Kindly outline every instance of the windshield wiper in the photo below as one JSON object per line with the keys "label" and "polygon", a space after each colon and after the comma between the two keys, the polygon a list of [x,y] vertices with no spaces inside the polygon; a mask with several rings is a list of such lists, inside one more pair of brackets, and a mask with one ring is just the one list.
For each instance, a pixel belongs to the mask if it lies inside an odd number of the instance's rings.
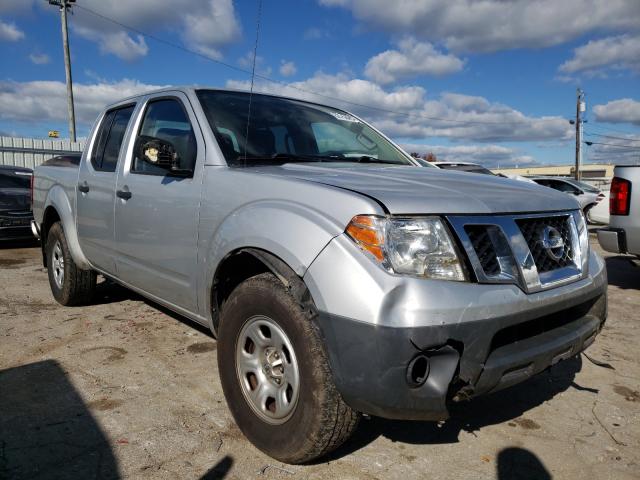
{"label": "windshield wiper", "polygon": [[398,162],[390,161],[392,160],[379,159],[375,157],[365,155],[358,157],[357,157],[353,159],[359,163],[371,163],[392,164],[398,164]]}
{"label": "windshield wiper", "polygon": [[272,155],[250,155],[246,156],[240,155],[236,157],[235,162],[237,164],[246,161],[247,164],[254,162],[258,163],[263,162],[283,163],[304,162],[335,162],[366,163],[397,164],[397,162],[375,158],[370,156],[350,157],[338,153],[320,154],[304,154],[282,153],[277,153]]}
{"label": "windshield wiper", "polygon": [[260,162],[264,161],[273,162],[277,162],[282,163],[283,161],[287,162],[294,161],[311,161],[311,159],[307,158],[309,156],[284,153],[278,153],[271,155],[246,155],[248,156],[240,155],[235,158],[236,163],[245,161],[245,159],[248,163],[256,161]]}
{"label": "windshield wiper", "polygon": [[336,161],[341,161],[345,158],[337,155],[318,155],[304,154],[282,153],[278,153],[271,155],[250,155],[246,156],[240,155],[236,157],[235,163],[242,162],[246,159],[248,163],[255,161],[259,162],[263,161],[284,163],[291,162],[313,162]]}

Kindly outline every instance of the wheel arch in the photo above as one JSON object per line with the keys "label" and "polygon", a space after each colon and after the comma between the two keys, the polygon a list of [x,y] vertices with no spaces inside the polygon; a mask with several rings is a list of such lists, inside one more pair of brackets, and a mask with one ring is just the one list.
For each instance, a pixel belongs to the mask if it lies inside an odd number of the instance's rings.
{"label": "wheel arch", "polygon": [[250,277],[264,273],[272,273],[290,292],[299,302],[312,308],[313,302],[309,291],[303,279],[285,262],[280,258],[272,253],[262,249],[250,247],[236,249],[222,259],[217,267],[211,283],[209,299],[209,308],[211,313],[213,333],[217,334],[220,318],[220,310],[231,293],[238,285]]}
{"label": "wheel arch", "polygon": [[[82,252],[78,238],[74,213],[66,191],[61,186],[55,185],[49,192],[44,207],[43,219],[41,229],[41,243],[46,246],[48,232],[52,225],[57,221],[61,222],[65,235],[71,256],[78,267],[87,270],[92,268]],[[43,255],[43,259],[46,267],[46,259]]]}
{"label": "wheel arch", "polygon": [[42,224],[41,225],[41,246],[43,267],[47,269],[47,260],[46,245],[49,231],[52,226],[57,222],[61,221],[60,216],[55,207],[50,204],[44,211]]}

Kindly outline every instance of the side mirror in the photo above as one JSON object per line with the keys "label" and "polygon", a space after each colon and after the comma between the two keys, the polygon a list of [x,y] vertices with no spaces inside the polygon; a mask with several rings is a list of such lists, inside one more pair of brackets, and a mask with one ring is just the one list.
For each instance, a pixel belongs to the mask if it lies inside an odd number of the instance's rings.
{"label": "side mirror", "polygon": [[166,170],[173,175],[182,176],[190,176],[193,172],[189,169],[182,169],[180,163],[180,158],[175,148],[171,142],[154,137],[141,135],[137,138],[135,146],[135,154],[138,158],[147,163]]}

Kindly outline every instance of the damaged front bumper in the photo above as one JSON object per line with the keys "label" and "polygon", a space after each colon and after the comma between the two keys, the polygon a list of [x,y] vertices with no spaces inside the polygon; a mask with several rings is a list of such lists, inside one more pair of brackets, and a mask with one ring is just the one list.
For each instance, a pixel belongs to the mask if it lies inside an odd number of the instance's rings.
{"label": "damaged front bumper", "polygon": [[420,420],[438,420],[448,418],[448,402],[499,390],[527,379],[561,360],[576,356],[592,342],[606,320],[606,273],[603,260],[591,253],[588,277],[570,284],[534,294],[526,294],[515,285],[494,285],[424,280],[390,275],[352,255],[350,242],[333,241],[313,263],[304,277],[319,310],[319,324],[324,335],[336,384],[344,399],[351,407],[361,412],[386,418]]}

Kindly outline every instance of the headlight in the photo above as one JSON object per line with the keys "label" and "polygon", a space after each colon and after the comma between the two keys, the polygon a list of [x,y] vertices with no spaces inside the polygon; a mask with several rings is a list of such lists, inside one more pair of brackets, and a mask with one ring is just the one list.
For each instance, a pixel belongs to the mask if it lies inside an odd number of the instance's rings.
{"label": "headlight", "polygon": [[462,264],[457,254],[448,230],[439,217],[410,217],[402,218],[391,217],[387,218],[365,215],[358,215],[352,219],[346,230],[347,233],[361,249],[367,252],[386,269],[394,273],[420,276],[433,279],[465,281],[466,279]]}

